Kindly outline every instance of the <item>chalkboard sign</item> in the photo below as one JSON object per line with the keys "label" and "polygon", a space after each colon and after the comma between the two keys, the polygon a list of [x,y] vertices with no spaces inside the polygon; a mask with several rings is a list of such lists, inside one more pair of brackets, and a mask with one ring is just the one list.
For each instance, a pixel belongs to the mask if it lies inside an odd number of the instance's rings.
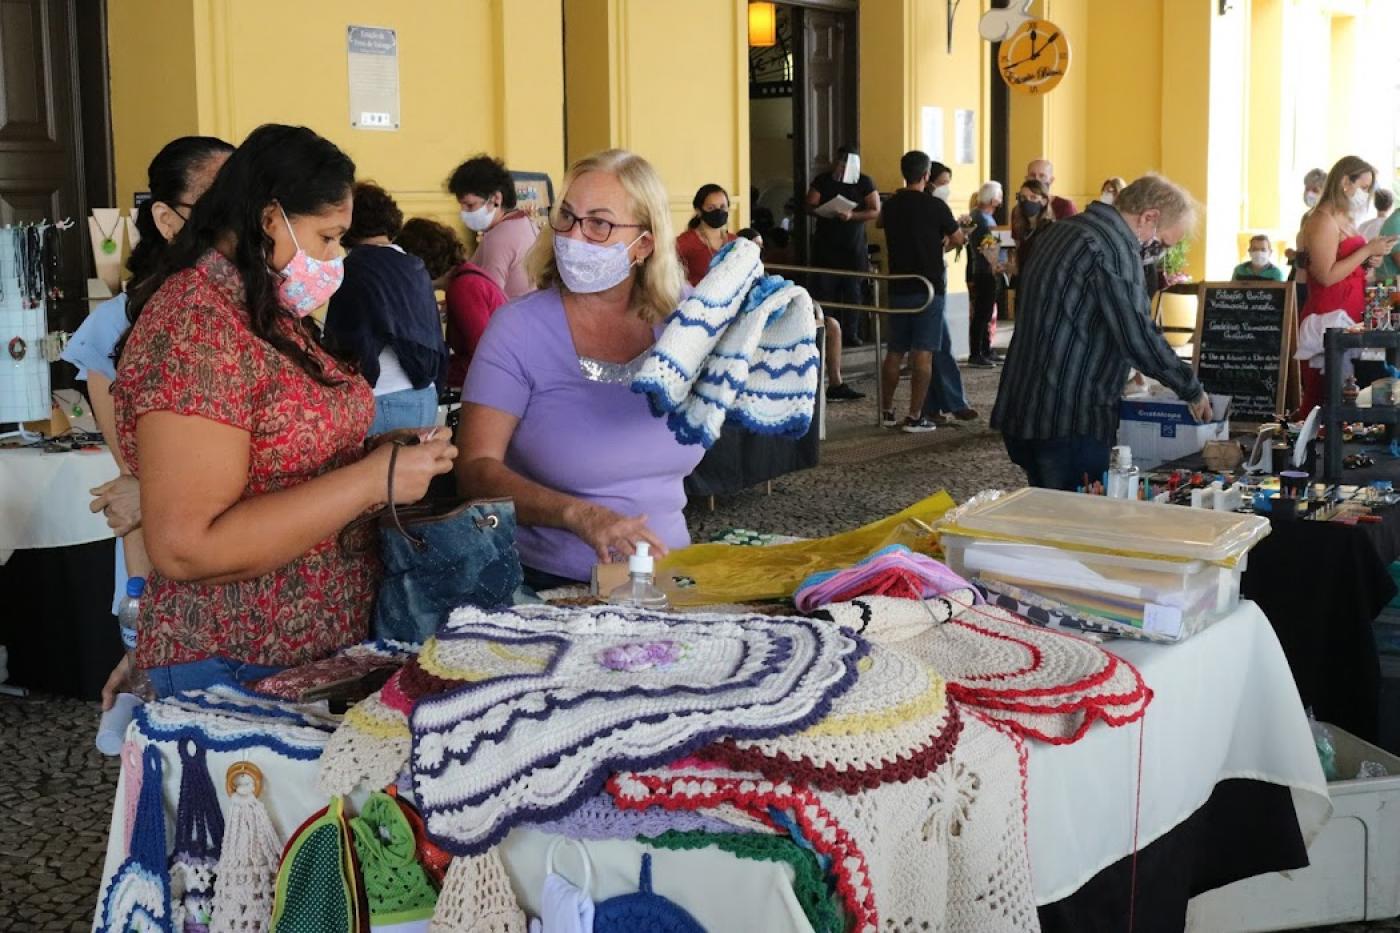
{"label": "chalkboard sign", "polygon": [[1237,420],[1266,421],[1283,412],[1295,332],[1294,288],[1292,283],[1246,282],[1208,282],[1200,284],[1193,361],[1199,379],[1209,393],[1232,396],[1231,413]]}

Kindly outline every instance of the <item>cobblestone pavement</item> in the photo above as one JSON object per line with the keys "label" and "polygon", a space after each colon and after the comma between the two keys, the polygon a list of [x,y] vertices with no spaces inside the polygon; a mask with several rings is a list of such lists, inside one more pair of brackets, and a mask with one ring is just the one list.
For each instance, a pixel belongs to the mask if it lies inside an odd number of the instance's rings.
{"label": "cobblestone pavement", "polygon": [[[115,759],[103,758],[93,747],[98,713],[92,703],[36,696],[23,699],[0,697],[0,764],[6,772],[0,791],[0,929],[19,931],[85,931],[90,928],[118,769]],[[983,489],[1022,486],[1025,476],[1007,460],[1000,438],[986,427],[998,372],[971,369],[965,373],[969,400],[983,415],[977,422],[945,426],[928,435],[906,435],[874,426],[875,406],[872,400],[829,406],[821,466],[774,481],[771,494],[761,488],[716,501],[713,512],[705,502],[693,503],[689,516],[694,537],[700,541],[721,530],[736,527],[805,536],[820,536],[848,529],[896,511],[943,487],[959,501]],[[1400,921],[1325,928],[1346,933],[1400,931]],[[861,391],[874,391],[869,376],[850,379]],[[907,405],[907,395],[899,395],[898,405]]]}

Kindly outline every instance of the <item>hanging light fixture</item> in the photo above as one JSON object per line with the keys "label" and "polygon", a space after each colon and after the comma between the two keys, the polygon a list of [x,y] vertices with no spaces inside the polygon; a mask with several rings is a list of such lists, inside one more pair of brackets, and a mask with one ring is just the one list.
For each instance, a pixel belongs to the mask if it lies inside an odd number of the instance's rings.
{"label": "hanging light fixture", "polygon": [[774,2],[750,2],[748,6],[748,39],[750,47],[771,47],[777,44],[776,28],[776,7]]}

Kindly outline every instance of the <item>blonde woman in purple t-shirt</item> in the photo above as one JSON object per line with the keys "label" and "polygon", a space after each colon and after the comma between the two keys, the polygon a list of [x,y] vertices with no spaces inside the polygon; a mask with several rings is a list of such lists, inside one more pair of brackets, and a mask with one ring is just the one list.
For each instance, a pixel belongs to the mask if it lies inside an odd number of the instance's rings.
{"label": "blonde woman in purple t-shirt", "polygon": [[526,264],[539,290],[496,311],[477,349],[465,383],[456,474],[460,493],[473,498],[512,497],[519,522],[517,541],[528,582],[538,588],[589,579],[594,564],[631,556],[638,541],[648,541],[657,554],[688,544],[683,481],[701,459],[702,448],[681,445],[630,386],[634,372],[651,349],[664,320],[678,304],[683,284],[666,193],[651,165],[633,153],[609,149],[572,165],[550,220],[552,230],[540,237]]}

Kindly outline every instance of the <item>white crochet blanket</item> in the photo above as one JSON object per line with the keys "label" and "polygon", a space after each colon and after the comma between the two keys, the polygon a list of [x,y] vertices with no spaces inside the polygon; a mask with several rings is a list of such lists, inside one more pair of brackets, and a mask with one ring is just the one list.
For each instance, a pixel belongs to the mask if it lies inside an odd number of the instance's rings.
{"label": "white crochet blanket", "polygon": [[632,383],[633,391],[647,395],[654,413],[666,416],[668,426],[683,444],[714,445],[727,418],[734,417],[752,432],[799,438],[808,432],[815,407],[820,365],[812,300],[806,290],[778,276],[765,276],[756,244],[740,237],[717,254],[707,275],[673,315]]}
{"label": "white crochet blanket", "polygon": [[[851,687],[866,643],[842,629],[812,620],[746,616],[656,614],[610,606],[576,610],[523,606],[495,613],[457,609],[432,641],[439,663],[457,667],[459,647],[480,679],[462,681],[461,687],[417,699],[412,712],[412,772],[416,796],[433,840],[459,855],[483,852],[517,823],[544,820],[567,813],[600,789],[609,772],[625,767],[646,767],[679,757],[721,737],[760,738],[801,730],[825,716],[833,699]],[[546,645],[548,658],[530,673],[515,673],[529,649]],[[495,653],[475,651],[478,644],[490,644]]]}

